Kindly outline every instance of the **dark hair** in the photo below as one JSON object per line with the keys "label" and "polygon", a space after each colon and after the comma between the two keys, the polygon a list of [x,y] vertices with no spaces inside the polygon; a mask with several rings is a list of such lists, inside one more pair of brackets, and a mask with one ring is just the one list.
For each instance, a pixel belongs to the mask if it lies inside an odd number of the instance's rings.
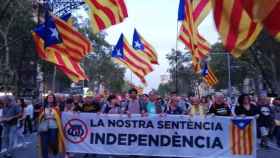
{"label": "dark hair", "polygon": [[66,104],[72,104],[74,102],[72,98],[67,98],[66,100]]}
{"label": "dark hair", "polygon": [[108,96],[110,97],[107,98],[108,103],[109,102],[113,101],[112,100],[117,98],[116,95],[112,94]]}
{"label": "dark hair", "polygon": [[239,105],[242,106],[245,98],[248,97],[250,100],[250,96],[247,94],[243,94],[239,96],[238,101]]}
{"label": "dark hair", "polygon": [[142,96],[149,97],[149,95],[147,94],[142,94],[144,95]]}
{"label": "dark hair", "polygon": [[134,91],[137,95],[138,93],[138,92],[135,88],[131,88],[128,92],[130,94],[132,94]]}
{"label": "dark hair", "polygon": [[56,98],[54,94],[52,93],[50,94],[48,94],[45,98],[44,103],[45,101],[45,107],[48,103],[48,97],[52,96],[53,98],[53,105],[56,106],[56,102],[57,104],[56,99]]}
{"label": "dark hair", "polygon": [[21,108],[25,108],[27,106],[24,99],[23,98],[19,98],[19,100]]}

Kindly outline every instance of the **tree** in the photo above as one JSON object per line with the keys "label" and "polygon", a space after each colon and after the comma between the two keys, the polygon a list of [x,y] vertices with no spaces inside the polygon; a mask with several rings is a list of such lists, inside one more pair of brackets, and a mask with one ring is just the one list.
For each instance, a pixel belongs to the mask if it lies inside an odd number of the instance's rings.
{"label": "tree", "polygon": [[82,62],[86,72],[89,77],[89,81],[88,83],[89,87],[93,88],[94,89],[99,89],[101,85],[102,86],[103,86],[108,90],[112,92],[120,92],[123,88],[125,81],[124,82],[125,69],[120,67],[119,65],[113,62],[111,56],[112,46],[105,41],[105,39],[106,33],[103,32],[95,35],[92,32],[91,26],[87,18],[85,21],[81,21],[77,26],[82,33],[88,37],[93,44],[93,52],[85,58],[83,62]]}
{"label": "tree", "polygon": [[[158,89],[158,91],[161,95],[165,95],[171,92],[171,91],[175,91],[179,94],[185,94],[193,93],[196,91],[197,83],[201,81],[200,76],[194,73],[191,62],[191,56],[189,52],[185,52],[172,50],[167,56],[167,58],[169,62],[170,67],[169,67],[168,71],[170,74],[171,78],[170,82],[169,82],[165,84],[161,84]],[[176,85],[177,83],[177,87],[176,89]]]}
{"label": "tree", "polygon": [[[263,90],[263,86],[259,84],[263,84],[265,89],[266,89],[270,92],[280,94],[280,68],[278,62],[280,59],[280,53],[279,55],[280,47],[278,42],[277,42],[264,31],[263,31],[258,38],[254,44],[239,58],[230,57],[231,65],[231,69],[232,85],[236,87],[242,92],[243,82],[245,78],[252,79],[254,84],[250,86],[256,85],[254,87],[250,87],[257,93]],[[227,53],[221,43],[217,43],[212,46],[212,49],[210,55],[210,65],[218,77],[220,82],[214,87],[217,89],[227,89],[227,72],[228,74],[227,65]]]}

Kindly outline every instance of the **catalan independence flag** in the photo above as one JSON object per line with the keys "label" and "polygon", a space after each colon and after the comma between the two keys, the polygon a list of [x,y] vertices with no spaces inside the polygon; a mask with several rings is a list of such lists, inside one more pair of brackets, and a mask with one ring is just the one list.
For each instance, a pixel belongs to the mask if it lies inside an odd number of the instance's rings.
{"label": "catalan independence flag", "polygon": [[222,41],[225,47],[229,52],[236,57],[241,56],[243,52],[249,48],[254,42],[258,36],[262,28],[261,24],[254,22],[249,16],[245,10],[242,5],[241,0],[212,0],[213,4],[214,14],[214,18],[217,30],[219,33]]}
{"label": "catalan independence flag", "polygon": [[92,25],[93,31],[93,33],[97,33],[111,26],[122,22],[128,15],[126,6],[124,0],[85,0],[85,1],[90,8],[90,17]]}
{"label": "catalan independence flag", "polygon": [[253,153],[253,131],[252,120],[250,119],[233,119],[230,125],[230,130],[231,150],[233,155],[252,155]]}
{"label": "catalan independence flag", "polygon": [[155,50],[152,46],[151,44],[150,44],[145,40],[144,39],[138,32],[135,28],[134,30],[133,39],[132,44],[134,49],[138,51],[143,52],[143,54],[147,56],[147,57],[153,65],[154,64],[158,64],[158,59],[157,54]]}
{"label": "catalan independence flag", "polygon": [[[178,14],[178,21],[183,20],[183,22],[180,29],[179,40],[183,42],[190,50],[192,54],[192,62],[194,67],[194,71],[197,73],[201,72],[200,71],[200,61],[204,59],[208,54],[210,49],[210,45],[199,33],[197,29],[197,25],[199,25],[194,21],[193,12],[193,1],[187,0],[180,0],[180,2]],[[200,13],[202,13],[202,10],[200,10]],[[197,14],[196,17],[200,17]]]}
{"label": "catalan independence flag", "polygon": [[[195,25],[197,25],[197,26],[204,20],[207,15],[208,17],[208,15],[212,8],[211,0],[190,0],[192,5],[193,10],[192,15]],[[182,21],[184,20],[186,15],[185,12],[185,0],[180,0],[180,3],[178,13],[178,21]]]}
{"label": "catalan independence flag", "polygon": [[37,26],[32,33],[35,44],[36,50],[40,58],[46,61],[50,62],[54,64],[62,71],[74,82],[79,82],[77,81],[88,79],[83,69],[80,65],[80,61],[83,57],[89,53],[91,49],[91,45],[89,41],[85,38],[77,31],[70,26],[64,21],[56,17],[47,15],[44,23]]}
{"label": "catalan independence flag", "polygon": [[218,79],[217,78],[210,68],[209,67],[209,66],[206,62],[202,70],[202,76],[205,83],[207,83],[207,85],[211,87],[212,86],[213,86],[218,83]]}
{"label": "catalan independence flag", "polygon": [[276,40],[280,41],[280,21],[275,19],[279,19],[280,7],[280,0],[241,0],[243,6],[249,15],[253,20],[262,24],[266,29]]}
{"label": "catalan independence flag", "polygon": [[119,63],[125,66],[131,70],[142,82],[142,83],[146,84],[145,77],[148,74],[153,71],[153,69],[150,64],[151,63],[144,58],[146,57],[144,57],[131,47],[128,42],[125,38],[123,34],[122,33],[119,39],[112,52],[112,57]]}

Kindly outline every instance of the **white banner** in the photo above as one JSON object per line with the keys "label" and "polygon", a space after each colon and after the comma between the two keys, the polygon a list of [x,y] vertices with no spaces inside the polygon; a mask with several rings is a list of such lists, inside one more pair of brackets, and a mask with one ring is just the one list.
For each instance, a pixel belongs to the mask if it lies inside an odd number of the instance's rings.
{"label": "white banner", "polygon": [[125,115],[99,115],[88,113],[63,113],[62,118],[65,136],[66,151],[74,153],[92,153],[99,154],[122,155],[162,156],[177,157],[200,157],[227,158],[231,157],[256,158],[256,126],[255,119],[249,118],[240,119],[228,117],[195,117],[171,115],[163,117],[156,115],[145,117],[134,115],[129,118]]}

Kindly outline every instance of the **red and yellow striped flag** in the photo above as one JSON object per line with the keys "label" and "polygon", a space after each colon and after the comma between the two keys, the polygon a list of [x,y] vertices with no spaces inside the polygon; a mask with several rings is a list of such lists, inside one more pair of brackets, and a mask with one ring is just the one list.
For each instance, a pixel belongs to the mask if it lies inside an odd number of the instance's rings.
{"label": "red and yellow striped flag", "polygon": [[[180,33],[178,38],[189,48],[192,54],[192,62],[194,67],[194,71],[197,73],[201,72],[200,71],[200,61],[204,59],[208,54],[210,49],[210,45],[209,44],[199,33],[197,29],[197,23],[201,22],[202,18],[206,17],[202,15],[202,7],[199,9],[198,5],[195,5],[194,1],[184,0],[180,1],[179,12],[179,20],[184,20],[181,26]],[[209,1],[205,1],[201,0],[199,4],[205,4],[201,2],[207,2],[207,7]],[[195,14],[192,13],[194,13],[193,8],[193,6],[196,6]],[[193,15],[195,15],[197,21],[195,21]],[[180,10],[184,10],[183,13],[180,13]],[[208,12],[206,7],[206,12]]]}
{"label": "red and yellow striped flag", "polygon": [[231,138],[231,150],[233,155],[252,155],[253,151],[253,136],[252,120],[248,119],[244,119],[240,120],[232,120],[232,123],[230,124]]}
{"label": "red and yellow striped flag", "polygon": [[214,18],[217,30],[219,32],[222,41],[226,49],[230,52],[236,57],[241,56],[244,51],[251,46],[256,39],[262,29],[262,26],[251,19],[245,10],[242,5],[241,0],[212,0],[214,12]]}
{"label": "red and yellow striped flag", "polygon": [[267,30],[276,40],[280,41],[280,22],[278,19],[277,21],[280,11],[280,0],[243,0],[241,1],[243,6],[251,18],[255,21],[260,23],[264,25],[264,26]]}
{"label": "red and yellow striped flag", "polygon": [[[45,25],[39,25],[35,30],[32,34],[34,39],[37,52],[41,59],[45,60],[49,62],[53,63],[62,71],[74,82],[79,82],[77,81],[88,79],[83,69],[80,65],[81,59],[87,55],[91,50],[91,44],[89,40],[85,38],[77,31],[71,26],[64,21],[58,18],[59,17],[49,16],[46,20]],[[53,44],[45,48],[45,42],[43,38],[41,38],[45,36],[49,38],[56,36],[60,36],[63,42]],[[51,30],[53,31],[53,29],[57,29],[49,36],[46,31]],[[48,28],[49,24],[52,27]]]}
{"label": "red and yellow striped flag", "polygon": [[58,44],[50,47],[44,48],[44,42],[37,34],[33,32],[33,38],[35,43],[36,49],[37,52],[41,59],[45,60],[54,64],[70,78],[73,82],[77,82],[81,80],[86,80],[87,78],[86,74],[85,74],[83,69],[80,66],[78,61],[74,60],[65,53],[65,48],[62,44]]}
{"label": "red and yellow striped flag", "polygon": [[192,0],[193,12],[192,16],[193,16],[194,21],[197,27],[200,23],[204,20],[206,16],[208,16],[209,13],[212,8],[211,0]]}
{"label": "red and yellow striped flag", "polygon": [[150,60],[146,58],[140,54],[130,46],[128,42],[125,38],[123,34],[122,33],[117,43],[112,52],[112,57],[116,59],[117,62],[122,64],[126,66],[128,68],[145,84],[146,84],[145,77],[148,74],[153,71],[153,69],[150,63]]}
{"label": "red and yellow striped flag", "polygon": [[93,33],[97,33],[113,25],[120,23],[128,16],[127,11],[127,9],[124,0],[85,0],[85,1],[88,5],[90,8],[90,18],[92,23]]}
{"label": "red and yellow striped flag", "polygon": [[86,38],[72,26],[66,22],[57,17],[53,16],[54,22],[60,34],[64,45],[66,50],[65,53],[71,57],[71,58],[76,60],[79,61],[87,55],[92,49],[91,42]]}
{"label": "red and yellow striped flag", "polygon": [[203,80],[207,85],[211,87],[215,85],[219,82],[217,78],[207,63],[206,63],[202,71]]}

